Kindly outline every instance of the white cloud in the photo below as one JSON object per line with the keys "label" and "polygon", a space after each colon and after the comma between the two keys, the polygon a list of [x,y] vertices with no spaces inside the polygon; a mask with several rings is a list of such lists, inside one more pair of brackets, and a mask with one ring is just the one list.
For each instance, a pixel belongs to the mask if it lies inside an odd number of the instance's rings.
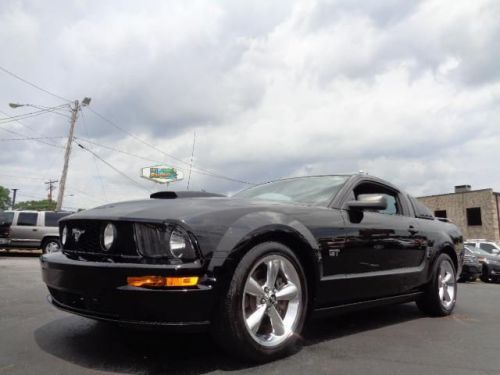
{"label": "white cloud", "polygon": [[[500,191],[498,168],[500,137],[499,119],[500,75],[498,42],[500,6],[494,1],[433,1],[403,3],[391,0],[373,3],[345,1],[252,2],[248,3],[199,1],[187,2],[127,2],[105,3],[84,1],[71,5],[55,2],[48,6],[34,0],[12,2],[0,6],[0,40],[3,50],[0,64],[52,91],[69,98],[93,97],[92,106],[125,128],[167,152],[189,162],[193,131],[197,130],[196,164],[221,174],[256,182],[292,175],[357,171],[361,169],[388,179],[417,195],[450,191],[454,184],[468,183],[477,187],[492,187]],[[1,174],[23,173],[45,177],[59,177],[63,153],[36,143],[0,143]],[[77,125],[77,135],[149,158],[186,166],[140,143],[87,112]],[[93,157],[80,149],[75,149],[68,187],[82,191],[69,198],[67,205],[90,206],[105,200]],[[4,104],[11,101],[53,104],[58,101],[0,72],[0,109],[13,113]],[[147,194],[97,160],[109,201],[140,197]],[[138,168],[152,163],[95,146],[91,149],[138,181]],[[244,185],[193,173],[192,188],[231,192]],[[44,122],[39,118],[25,121],[47,135],[65,135],[68,123],[59,118]],[[33,194],[45,195],[44,186],[31,180],[13,180],[0,176],[0,184],[9,186],[15,183]],[[12,129],[29,134],[26,128],[12,124]],[[1,130],[0,137],[11,137]]]}

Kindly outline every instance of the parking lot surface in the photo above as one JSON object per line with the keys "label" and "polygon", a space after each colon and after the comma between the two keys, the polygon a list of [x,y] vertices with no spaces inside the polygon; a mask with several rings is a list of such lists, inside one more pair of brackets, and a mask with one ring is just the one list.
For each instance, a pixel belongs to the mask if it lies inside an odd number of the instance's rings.
{"label": "parking lot surface", "polygon": [[61,312],[49,305],[46,299],[47,292],[41,280],[38,257],[25,254],[13,255],[0,254],[0,374],[201,374],[224,373],[259,374],[463,374],[500,374],[500,284],[473,283],[460,284],[456,310],[452,316],[445,318],[430,318],[422,315],[413,303],[374,309],[309,322],[304,334],[304,348],[294,356],[263,365],[253,366],[229,358],[215,346],[208,334],[178,334],[132,330],[111,326]]}

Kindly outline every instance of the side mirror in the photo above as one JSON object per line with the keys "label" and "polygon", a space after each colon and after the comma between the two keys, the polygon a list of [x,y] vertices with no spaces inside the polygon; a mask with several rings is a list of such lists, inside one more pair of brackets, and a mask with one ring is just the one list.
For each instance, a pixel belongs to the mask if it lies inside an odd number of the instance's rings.
{"label": "side mirror", "polygon": [[388,204],[385,196],[378,194],[359,194],[357,200],[347,202],[347,206],[349,210],[361,211],[366,210],[385,210]]}
{"label": "side mirror", "polygon": [[492,249],[492,254],[496,255],[500,254],[500,251],[497,249]]}

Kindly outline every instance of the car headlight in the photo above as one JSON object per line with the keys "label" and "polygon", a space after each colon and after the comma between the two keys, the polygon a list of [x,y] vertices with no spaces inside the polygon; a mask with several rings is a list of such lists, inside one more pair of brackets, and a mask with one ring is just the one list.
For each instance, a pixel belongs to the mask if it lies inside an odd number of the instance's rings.
{"label": "car headlight", "polygon": [[102,244],[103,246],[106,251],[110,250],[114,243],[117,236],[115,224],[109,223],[105,226],[103,233],[102,240]]}
{"label": "car headlight", "polygon": [[61,241],[62,245],[65,245],[67,241],[68,231],[68,229],[66,225],[63,228],[61,236]]}
{"label": "car headlight", "polygon": [[175,225],[170,225],[166,226],[160,225],[139,223],[135,223],[134,226],[136,243],[139,253],[143,256],[151,258],[163,258],[178,259],[184,261],[192,261],[197,259],[197,254],[190,236],[182,227]]}
{"label": "car headlight", "polygon": [[170,233],[170,237],[169,244],[170,252],[173,257],[185,260],[192,260],[196,258],[196,254],[191,241],[189,234],[185,230],[180,227],[174,227]]}

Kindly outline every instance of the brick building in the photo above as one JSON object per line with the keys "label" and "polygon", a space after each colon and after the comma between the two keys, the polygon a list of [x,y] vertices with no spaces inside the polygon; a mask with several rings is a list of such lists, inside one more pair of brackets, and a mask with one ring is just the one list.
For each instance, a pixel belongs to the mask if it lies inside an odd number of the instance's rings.
{"label": "brick building", "polygon": [[460,227],[466,239],[478,238],[491,240],[500,241],[500,193],[496,193],[491,189],[471,190],[470,185],[455,186],[455,192],[453,193],[420,197],[418,199],[430,209],[433,211],[436,217],[444,217],[449,219]]}

